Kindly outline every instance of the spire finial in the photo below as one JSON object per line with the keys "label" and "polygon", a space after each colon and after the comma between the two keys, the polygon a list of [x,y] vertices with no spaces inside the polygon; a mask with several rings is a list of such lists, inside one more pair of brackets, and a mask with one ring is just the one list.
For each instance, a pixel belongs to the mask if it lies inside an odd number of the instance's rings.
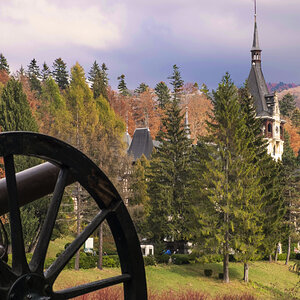
{"label": "spire finial", "polygon": [[254,0],[254,14],[255,20],[256,22],[257,12],[257,4],[256,0]]}

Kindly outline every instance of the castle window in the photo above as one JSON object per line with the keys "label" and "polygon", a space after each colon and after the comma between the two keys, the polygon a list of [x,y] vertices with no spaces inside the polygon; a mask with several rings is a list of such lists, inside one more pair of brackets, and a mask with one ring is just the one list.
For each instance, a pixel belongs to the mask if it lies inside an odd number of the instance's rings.
{"label": "castle window", "polygon": [[269,123],[268,126],[268,132],[272,132],[272,124]]}
{"label": "castle window", "polygon": [[273,156],[275,156],[276,152],[276,148],[274,144],[273,151]]}

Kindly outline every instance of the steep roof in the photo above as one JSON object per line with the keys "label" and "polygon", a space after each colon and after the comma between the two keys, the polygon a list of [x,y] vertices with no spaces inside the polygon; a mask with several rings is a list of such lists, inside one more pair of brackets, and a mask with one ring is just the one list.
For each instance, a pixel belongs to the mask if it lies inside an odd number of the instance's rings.
{"label": "steep roof", "polygon": [[270,94],[262,71],[261,64],[261,54],[262,50],[260,49],[258,35],[258,31],[256,19],[256,13],[255,16],[254,29],[253,42],[251,51],[252,57],[252,65],[248,79],[248,88],[251,95],[253,96],[256,109],[257,116],[262,117],[270,117],[272,114],[272,108],[271,108],[274,103],[274,94]]}
{"label": "steep roof", "polygon": [[260,64],[254,64],[256,65],[252,65],[248,79],[248,86],[250,94],[253,96],[256,108],[257,117],[258,116],[270,116],[271,114],[268,108],[266,100],[266,96],[274,96],[269,94],[269,90],[268,90]]}
{"label": "steep roof", "polygon": [[153,142],[148,128],[137,128],[134,133],[128,152],[129,155],[133,155],[135,161],[140,158],[143,154],[145,155],[147,159],[149,159],[151,155],[153,148]]}

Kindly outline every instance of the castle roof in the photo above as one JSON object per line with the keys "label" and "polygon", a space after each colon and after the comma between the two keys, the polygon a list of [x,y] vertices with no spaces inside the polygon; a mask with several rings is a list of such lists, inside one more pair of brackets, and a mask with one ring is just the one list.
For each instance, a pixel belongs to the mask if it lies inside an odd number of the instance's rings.
{"label": "castle roof", "polygon": [[262,50],[260,49],[258,35],[258,29],[256,19],[256,13],[255,16],[254,29],[253,42],[251,51],[252,59],[252,64],[250,72],[248,79],[248,88],[250,93],[253,97],[256,108],[256,112],[258,117],[272,117],[272,108],[274,104],[274,94],[270,94],[262,71],[261,62],[261,54]]}
{"label": "castle roof", "polygon": [[148,128],[137,128],[134,133],[128,152],[129,155],[133,155],[134,161],[138,159],[144,154],[148,160],[150,158],[153,148],[153,141],[151,137],[150,132]]}

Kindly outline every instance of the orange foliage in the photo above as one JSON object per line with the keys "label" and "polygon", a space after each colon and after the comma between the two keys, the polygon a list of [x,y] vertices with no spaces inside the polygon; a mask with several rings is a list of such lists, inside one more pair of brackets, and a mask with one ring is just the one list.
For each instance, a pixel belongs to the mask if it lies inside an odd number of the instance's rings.
{"label": "orange foliage", "polygon": [[288,133],[290,137],[290,143],[293,150],[296,155],[298,155],[298,152],[300,148],[300,135],[298,134],[299,130],[300,129],[292,126],[292,122],[288,119],[287,118],[287,122],[284,126],[284,128]]}
{"label": "orange foliage", "polygon": [[123,96],[108,88],[108,99],[111,105],[114,110],[123,120],[127,124],[129,133],[132,137],[134,132],[135,128],[149,127],[152,138],[155,138],[159,129],[160,123],[160,111],[157,107],[155,99],[155,95],[152,90],[148,90],[141,94],[137,96]]}
{"label": "orange foliage", "polygon": [[35,116],[36,111],[38,106],[39,106],[39,101],[37,97],[36,96],[36,92],[31,90],[29,82],[29,80],[26,76],[22,75],[19,75],[19,80],[22,84],[23,90],[27,97],[27,100],[31,108],[32,114]]}
{"label": "orange foliage", "polygon": [[212,107],[211,101],[204,96],[204,95],[196,93],[192,94],[186,95],[185,100],[185,104],[188,108],[188,122],[190,127],[191,135],[191,139],[192,139],[194,143],[196,143],[199,136],[205,136],[207,133],[205,121],[209,119],[207,114],[210,110]]}
{"label": "orange foliage", "polygon": [[6,71],[2,70],[0,72],[0,82],[5,85],[9,80],[10,79],[9,75]]}

